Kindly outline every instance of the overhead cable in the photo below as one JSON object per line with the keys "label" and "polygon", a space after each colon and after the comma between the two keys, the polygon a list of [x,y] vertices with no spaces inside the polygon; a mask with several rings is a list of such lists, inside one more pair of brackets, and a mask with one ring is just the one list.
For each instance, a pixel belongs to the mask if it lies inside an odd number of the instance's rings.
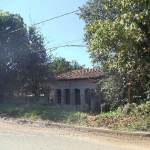
{"label": "overhead cable", "polygon": [[[65,47],[87,47],[87,45],[64,45],[60,46],[54,47],[47,48],[46,47],[46,51],[49,50],[51,52],[57,50],[58,48]],[[39,52],[42,51],[40,52],[45,51],[45,50],[36,50],[38,51],[32,51],[36,53],[37,52]]]}
{"label": "overhead cable", "polygon": [[60,43],[53,45],[53,47],[60,46],[66,44],[74,43],[75,42],[79,41],[83,41],[83,39],[77,39],[75,40],[69,41],[61,43]]}
{"label": "overhead cable", "polygon": [[[55,19],[68,15],[76,12],[80,10],[76,10],[65,14],[60,15],[46,20],[33,24],[32,26],[41,24]],[[14,30],[7,33],[0,34],[0,36],[3,35],[4,35],[16,32],[25,28],[20,28],[15,30]],[[26,26],[29,27],[31,26]]]}
{"label": "overhead cable", "polygon": [[53,51],[61,47],[88,47],[85,45],[61,45],[63,46],[53,47],[48,49],[52,49],[49,51]]}
{"label": "overhead cable", "polygon": [[[83,39],[76,39],[78,40],[74,40],[62,43],[59,43],[53,46],[54,47],[45,48],[45,50],[40,50],[40,49],[35,51],[31,51],[35,53],[35,52],[39,52],[42,51],[40,52],[47,50],[45,51],[49,50],[51,52],[57,50],[58,48],[65,47],[87,47],[87,45],[82,45],[84,44],[80,45],[82,44],[74,45],[65,45],[63,44],[72,43],[77,41],[81,41]],[[0,56],[2,55],[4,54],[0,54]]]}
{"label": "overhead cable", "polygon": [[45,20],[38,23],[33,24],[33,25],[37,25],[51,20],[65,16],[76,12],[80,10],[76,10],[65,14],[63,14],[59,16],[58,16]]}

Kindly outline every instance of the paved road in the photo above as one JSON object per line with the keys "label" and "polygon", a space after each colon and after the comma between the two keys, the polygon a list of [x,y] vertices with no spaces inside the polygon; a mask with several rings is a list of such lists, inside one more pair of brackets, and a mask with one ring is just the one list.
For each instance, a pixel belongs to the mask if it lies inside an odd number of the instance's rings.
{"label": "paved road", "polygon": [[85,132],[81,132],[70,129],[48,128],[40,127],[36,126],[22,125],[5,123],[0,121],[0,150],[85,150],[137,150],[150,150],[150,145],[148,139],[134,138],[127,138],[129,137],[121,138],[103,135],[94,134]]}

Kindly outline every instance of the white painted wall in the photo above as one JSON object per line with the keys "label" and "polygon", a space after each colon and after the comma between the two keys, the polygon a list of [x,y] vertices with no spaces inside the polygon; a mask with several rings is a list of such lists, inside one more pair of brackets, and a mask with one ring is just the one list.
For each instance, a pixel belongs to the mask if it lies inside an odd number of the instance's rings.
{"label": "white painted wall", "polygon": [[50,96],[51,97],[54,99],[54,102],[57,102],[56,97],[55,90],[57,89],[61,89],[62,93],[62,101],[64,97],[63,92],[66,89],[70,89],[70,95],[71,93],[70,99],[71,97],[71,102],[72,106],[74,104],[73,91],[73,90],[77,88],[78,89],[80,89],[81,104],[84,105],[85,103],[85,101],[84,90],[88,88],[91,89],[95,88],[95,83],[92,83],[90,79],[89,81],[88,79],[86,80],[76,80],[60,81],[49,82],[45,82],[44,81],[43,86],[49,87],[48,86],[52,88],[52,90]]}

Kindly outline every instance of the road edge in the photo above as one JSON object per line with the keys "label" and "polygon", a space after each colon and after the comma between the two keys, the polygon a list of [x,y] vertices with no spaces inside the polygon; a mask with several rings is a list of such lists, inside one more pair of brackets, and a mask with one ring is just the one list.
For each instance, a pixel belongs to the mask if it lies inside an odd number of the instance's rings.
{"label": "road edge", "polygon": [[131,136],[132,136],[149,137],[150,139],[150,132],[133,132],[121,131],[109,129],[101,128],[90,127],[80,126],[72,125],[57,123],[49,122],[51,123],[47,122],[49,123],[42,121],[30,121],[22,119],[14,119],[10,118],[12,119],[6,118],[0,118],[0,122],[1,121],[9,123],[25,124],[34,126],[49,127],[65,128],[74,129],[79,131],[94,132],[108,134],[122,135]]}
{"label": "road edge", "polygon": [[120,131],[108,129],[100,128],[88,127],[80,126],[68,125],[64,124],[50,123],[51,124],[47,124],[54,127],[65,128],[71,128],[82,131],[94,132],[103,133],[107,133],[111,134],[109,133],[113,134],[122,135],[134,136],[149,137],[150,139],[150,133],[142,132],[134,132]]}

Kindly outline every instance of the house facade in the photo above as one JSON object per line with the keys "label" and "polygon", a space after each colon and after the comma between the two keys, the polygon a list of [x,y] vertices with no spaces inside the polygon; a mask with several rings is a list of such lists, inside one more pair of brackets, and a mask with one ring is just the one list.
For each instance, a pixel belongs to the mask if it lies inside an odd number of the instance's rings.
{"label": "house facade", "polygon": [[50,101],[51,101],[57,104],[68,105],[84,105],[85,103],[89,103],[91,96],[91,92],[94,91],[94,90],[96,83],[97,80],[103,78],[103,77],[102,73],[100,69],[88,69],[84,70],[75,70],[65,73],[55,76],[55,79],[52,81],[47,81],[43,82],[43,86],[46,87],[50,88],[50,92],[49,97]]}

